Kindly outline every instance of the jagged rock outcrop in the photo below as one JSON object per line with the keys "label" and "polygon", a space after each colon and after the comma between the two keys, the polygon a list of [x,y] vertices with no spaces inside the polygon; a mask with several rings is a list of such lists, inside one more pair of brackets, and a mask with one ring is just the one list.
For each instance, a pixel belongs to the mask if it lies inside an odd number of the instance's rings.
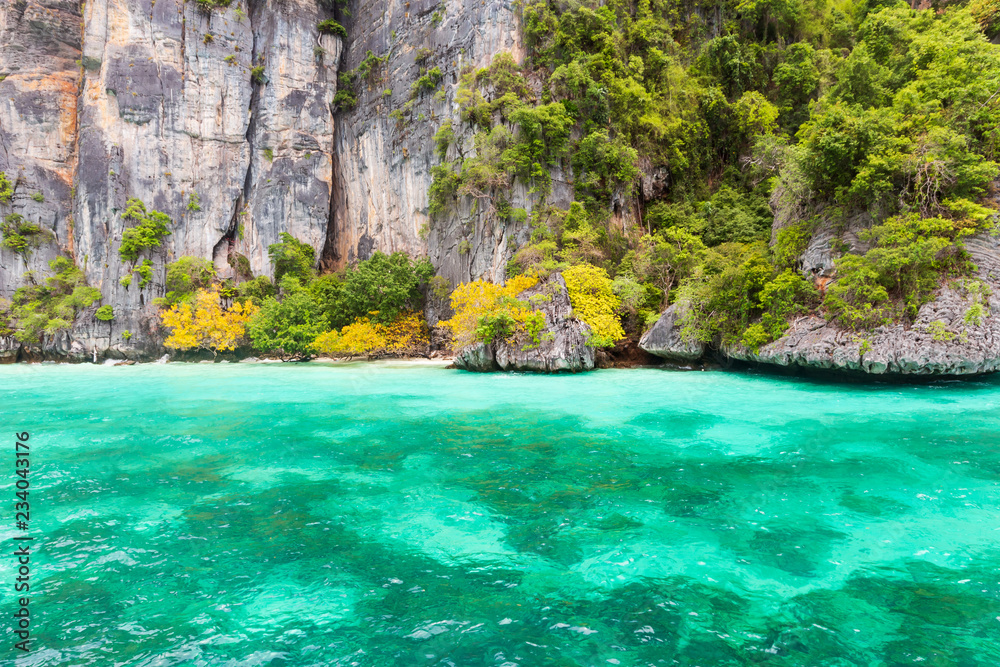
{"label": "jagged rock outcrop", "polygon": [[21,343],[11,336],[2,336],[0,339],[0,363],[12,363],[16,361],[21,347]]}
{"label": "jagged rock outcrop", "polygon": [[683,314],[679,309],[678,304],[674,304],[667,308],[658,320],[640,339],[639,347],[643,350],[658,357],[674,361],[692,361],[700,358],[704,354],[705,348],[704,344],[696,341],[686,341],[681,335],[681,329],[679,321]]}
{"label": "jagged rock outcrop", "polygon": [[958,284],[941,287],[933,301],[922,306],[914,323],[908,327],[901,324],[881,328],[868,335],[846,331],[817,317],[804,318],[796,321],[782,338],[761,348],[756,355],[745,349],[726,350],[734,358],[776,365],[865,372],[871,374],[922,375],[976,375],[1000,370],[1000,239],[990,234],[982,234],[964,241],[965,248],[978,269],[976,277],[990,287],[991,293],[985,297],[986,315],[980,323],[965,320],[973,301]]}
{"label": "jagged rock outcrop", "polygon": [[[802,318],[794,322],[782,338],[763,347],[756,353],[741,347],[723,349],[730,358],[784,367],[794,366],[821,370],[858,371],[874,375],[972,375],[993,372],[1000,369],[1000,317],[989,316],[978,326],[966,324],[962,319],[970,303],[954,290],[945,287],[936,301],[922,307],[914,324],[908,327],[898,324],[865,334],[846,331],[816,316]],[[1000,307],[1000,301],[993,299],[992,307]]]}
{"label": "jagged rock outcrop", "polygon": [[756,354],[743,348],[728,349],[724,352],[733,358],[782,366],[797,366],[826,370],[857,371],[877,375],[976,375],[1000,370],[1000,239],[987,233],[966,240],[964,244],[977,268],[977,277],[988,285],[992,293],[985,297],[988,314],[978,323],[965,319],[973,302],[958,283],[941,287],[933,301],[922,306],[913,325],[897,324],[861,334],[845,330],[818,317],[803,318],[794,322],[782,338],[762,347]]}
{"label": "jagged rock outcrop", "polygon": [[[978,270],[975,278],[984,282],[992,293],[980,297],[971,297],[962,286],[962,281],[955,281],[942,287],[932,301],[922,306],[913,324],[896,324],[861,333],[847,330],[818,316],[802,317],[793,322],[782,338],[763,346],[755,352],[743,346],[723,346],[720,353],[732,359],[781,367],[853,372],[876,375],[923,376],[959,376],[983,374],[1000,370],[1000,239],[991,235],[980,235],[965,241],[965,246]],[[649,352],[668,359],[685,360],[697,358],[697,346],[685,343],[681,337],[674,305],[661,316],[639,345]],[[966,315],[977,298],[982,298],[987,314],[978,322]]]}
{"label": "jagged rock outcrop", "polygon": [[581,321],[572,318],[572,308],[564,280],[560,274],[555,275],[519,295],[519,299],[530,303],[545,316],[545,327],[536,347],[522,335],[510,342],[502,340],[489,344],[477,343],[459,351],[455,360],[455,366],[464,370],[481,371],[579,372],[593,369],[595,364],[595,349],[587,345],[589,327]]}

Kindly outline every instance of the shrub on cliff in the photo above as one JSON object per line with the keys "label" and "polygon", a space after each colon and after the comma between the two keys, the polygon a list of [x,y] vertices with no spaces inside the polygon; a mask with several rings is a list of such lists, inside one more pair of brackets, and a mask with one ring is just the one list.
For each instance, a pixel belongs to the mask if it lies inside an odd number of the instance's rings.
{"label": "shrub on cliff", "polygon": [[80,310],[89,306],[101,298],[100,290],[87,286],[83,273],[69,258],[59,257],[48,263],[54,274],[44,280],[44,284],[31,284],[17,289],[13,295],[10,316],[16,338],[21,342],[38,343],[42,334],[53,334],[60,330],[69,328]]}
{"label": "shrub on cliff", "polygon": [[914,11],[900,3],[869,13],[857,30],[861,40],[836,71],[837,83],[821,98],[797,133],[802,150],[797,161],[809,185],[801,197],[833,203],[851,210],[869,210],[878,221],[917,210],[925,218],[948,213],[950,201],[979,199],[1000,170],[995,161],[1000,108],[996,92],[1000,79],[1000,49],[988,42],[967,10],[957,8],[937,16],[932,10]]}
{"label": "shrub on cliff", "polygon": [[231,0],[196,0],[198,7],[204,11],[209,12],[215,9],[230,7]]}
{"label": "shrub on cliff", "polygon": [[164,213],[154,210],[147,210],[146,205],[140,199],[132,198],[127,201],[127,208],[122,217],[123,221],[136,225],[124,230],[119,251],[121,259],[134,264],[142,252],[156,247],[160,247],[164,236],[169,235],[168,225],[172,224],[172,220]]}
{"label": "shrub on cliff", "polygon": [[333,19],[325,19],[317,24],[318,31],[322,34],[331,34],[336,35],[346,40],[347,34],[346,29],[339,23]]}
{"label": "shrub on cliff", "polygon": [[5,172],[0,171],[0,203],[5,204],[10,204],[14,193],[13,186]]}
{"label": "shrub on cliff", "polygon": [[15,213],[11,213],[5,217],[0,227],[3,238],[0,242],[0,246],[7,248],[27,258],[32,248],[38,245],[43,231],[40,226],[24,219],[22,215]]}

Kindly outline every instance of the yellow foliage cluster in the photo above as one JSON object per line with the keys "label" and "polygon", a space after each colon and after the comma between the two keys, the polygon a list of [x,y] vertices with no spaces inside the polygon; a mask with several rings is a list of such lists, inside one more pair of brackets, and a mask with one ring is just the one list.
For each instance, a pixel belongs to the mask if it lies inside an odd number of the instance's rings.
{"label": "yellow foliage cluster", "polygon": [[505,311],[519,326],[523,326],[524,322],[532,314],[532,310],[511,302],[521,293],[537,284],[538,278],[533,275],[519,275],[509,280],[505,286],[480,280],[459,285],[451,295],[451,305],[455,314],[450,320],[439,322],[452,332],[455,348],[460,349],[469,345],[477,340],[476,332],[481,320],[485,317],[495,316]]}
{"label": "yellow foliage cluster", "polygon": [[588,344],[597,347],[610,347],[626,336],[616,312],[620,305],[620,300],[612,291],[612,281],[605,270],[588,264],[579,264],[563,271],[562,275],[566,283],[570,300],[576,316],[590,327],[592,333]]}
{"label": "yellow foliage cluster", "polygon": [[424,323],[419,313],[413,312],[404,312],[391,324],[383,325],[366,318],[359,318],[339,331],[332,330],[318,336],[312,346],[317,353],[333,356],[369,356],[378,354],[408,355],[417,353],[429,343]]}
{"label": "yellow foliage cluster", "polygon": [[219,350],[232,350],[239,344],[244,336],[247,323],[260,309],[248,301],[234,303],[227,311],[222,308],[217,288],[197,291],[193,306],[188,303],[177,304],[161,314],[162,324],[171,330],[171,334],[163,343],[168,347],[181,350],[200,348]]}

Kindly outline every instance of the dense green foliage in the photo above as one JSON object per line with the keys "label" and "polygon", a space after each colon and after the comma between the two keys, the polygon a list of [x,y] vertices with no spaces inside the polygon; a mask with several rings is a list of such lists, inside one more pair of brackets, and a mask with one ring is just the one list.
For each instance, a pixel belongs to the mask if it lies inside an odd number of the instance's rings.
{"label": "dense green foliage", "polygon": [[216,275],[214,267],[210,260],[189,256],[183,256],[167,265],[165,288],[165,297],[155,300],[156,304],[162,307],[170,307],[178,303],[189,301],[193,298],[198,289],[204,289],[210,286]]}
{"label": "dense green foliage", "polygon": [[37,246],[43,233],[42,228],[37,224],[27,221],[19,213],[11,213],[5,217],[0,225],[0,232],[2,239],[0,246],[10,249],[26,258],[33,248]]}
{"label": "dense green foliage", "polygon": [[423,296],[420,288],[433,276],[434,268],[425,257],[415,261],[404,253],[396,252],[389,255],[376,251],[369,259],[347,268],[339,301],[343,312],[339,317],[350,320],[370,315],[373,321],[385,324],[395,321],[402,311],[418,309],[422,306]]}
{"label": "dense green foliage", "polygon": [[7,176],[5,172],[0,171],[0,204],[10,204],[13,196],[13,185]]}
{"label": "dense green foliage", "polygon": [[788,319],[795,314],[800,314],[818,303],[818,295],[812,284],[792,269],[781,269],[772,262],[765,244],[759,242],[751,244],[726,243],[707,250],[705,257],[678,291],[677,300],[684,305],[681,323],[685,337],[704,342],[719,340],[728,345],[742,344],[753,349],[780,336],[788,326]]}
{"label": "dense green foliage", "polygon": [[270,297],[264,300],[259,313],[251,319],[247,327],[247,332],[255,349],[261,352],[277,353],[284,358],[305,358],[310,356],[312,344],[318,336],[329,328],[319,305],[311,292],[301,284],[298,278],[288,274],[281,282],[282,298]]}
{"label": "dense green foliage", "polygon": [[[499,54],[488,69],[464,71],[455,100],[476,147],[448,160],[458,127],[446,121],[434,136],[440,163],[434,166],[428,208],[432,219],[448,213],[459,198],[471,197],[503,223],[527,218],[533,233],[512,261],[508,272],[562,270],[584,262],[605,269],[625,296],[619,311],[629,333],[637,333],[664,304],[684,300],[688,337],[756,348],[782,334],[790,317],[816,311],[858,330],[914,315],[946,276],[969,273],[960,239],[990,225],[995,214],[981,205],[998,170],[995,160],[1000,131],[1000,50],[983,36],[997,32],[997,3],[987,0],[935,10],[914,10],[901,2],[705,2],[682,6],[666,0],[606,1],[525,0],[521,8],[528,57],[520,67],[508,54]],[[798,258],[817,229],[866,226],[862,247],[836,261],[836,282],[823,294],[798,273]],[[548,205],[554,168],[570,179],[575,199],[567,209]],[[530,217],[511,208],[504,197],[516,181],[531,187],[536,202]],[[660,173],[660,187],[643,191],[643,174]],[[768,248],[775,214],[784,223]]]}
{"label": "dense green foliage", "polygon": [[941,217],[927,218],[912,214],[893,218],[867,231],[864,238],[873,245],[864,255],[846,254],[837,261],[838,273],[842,276],[829,289],[825,302],[830,315],[852,328],[867,329],[886,324],[901,317],[915,317],[919,306],[928,301],[942,274],[962,275],[967,272],[969,261],[956,241],[975,229]]}
{"label": "dense green foliage", "polygon": [[300,241],[287,232],[280,233],[281,242],[268,246],[268,253],[271,261],[274,265],[275,281],[280,283],[284,276],[288,275],[302,281],[308,281],[314,273],[315,255],[315,249],[308,244]]}
{"label": "dense green foliage", "polygon": [[286,358],[306,358],[314,351],[313,344],[319,334],[344,327],[362,319],[378,325],[393,325],[405,312],[422,310],[426,285],[433,274],[433,268],[427,259],[413,260],[404,253],[398,252],[388,255],[377,251],[368,259],[349,267],[342,273],[316,276],[314,268],[315,249],[288,234],[282,234],[282,241],[268,248],[280,289],[277,294],[267,277],[260,277],[235,287],[236,298],[249,300],[262,308],[251,320],[246,330],[255,349],[263,352],[275,352]]}

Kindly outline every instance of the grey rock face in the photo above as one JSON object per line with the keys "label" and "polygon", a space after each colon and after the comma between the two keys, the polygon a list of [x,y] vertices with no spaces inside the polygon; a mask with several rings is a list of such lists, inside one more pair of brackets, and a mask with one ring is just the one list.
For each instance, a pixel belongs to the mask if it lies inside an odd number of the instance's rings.
{"label": "grey rock face", "polygon": [[461,350],[455,358],[455,366],[460,369],[478,372],[488,372],[500,370],[496,362],[496,354],[493,344],[489,345],[482,343],[476,343]]}
{"label": "grey rock face", "polygon": [[[94,320],[92,311],[78,315],[71,338],[84,346],[89,356],[155,354],[161,350],[154,299],[164,295],[165,264],[185,254],[214,260],[221,278],[234,275],[228,260],[235,252],[247,256],[254,274],[271,274],[266,248],[287,231],[321,249],[326,239],[333,177],[333,100],[342,45],[338,37],[318,35],[316,25],[325,15],[314,0],[236,0],[228,7],[207,12],[184,0],[91,0],[85,4],[67,0],[31,0],[0,5],[0,145],[0,170],[17,179],[13,206],[0,206],[0,215],[16,212],[44,227],[44,242],[26,259],[0,249],[0,296],[10,296],[30,270],[46,276],[48,262],[60,253],[71,256],[116,315],[111,325]],[[119,258],[127,199],[134,197],[167,214],[174,221],[162,246],[143,255],[153,263],[153,281],[142,290],[137,276],[127,288],[118,282],[135,267]],[[58,335],[31,349],[57,355],[71,352]]]}
{"label": "grey rock face", "polygon": [[[86,5],[83,55],[87,61],[81,97],[77,199],[78,263],[84,266],[90,283],[101,288],[105,302],[114,306],[118,326],[135,334],[155,311],[151,299],[162,295],[166,263],[184,254],[213,259],[222,278],[233,274],[226,259],[235,251],[247,256],[254,274],[271,273],[265,249],[285,230],[316,246],[322,246],[329,209],[332,168],[332,100],[336,86],[335,65],[340,46],[337,37],[318,37],[315,26],[321,16],[313,0],[264,0],[206,12],[181,0],[141,0],[132,4],[93,0]],[[126,225],[121,217],[129,196],[169,215],[175,223],[162,248],[152,253],[155,281],[145,290],[117,283],[132,268],[116,254]],[[315,47],[323,48],[328,55],[318,59]]]}
{"label": "grey rock face", "polygon": [[39,246],[26,258],[0,247],[0,297],[7,298],[24,282],[24,274],[30,271],[45,272],[60,250],[73,252],[71,192],[76,161],[77,95],[80,52],[80,2],[68,0],[25,0],[0,3],[0,168],[14,184],[14,195],[10,205],[0,204],[0,218],[16,212],[44,229],[36,239]]}
{"label": "grey rock face", "polygon": [[0,338],[0,363],[12,363],[16,361],[21,347],[21,343],[12,337],[5,336]]}
{"label": "grey rock face", "polygon": [[667,308],[651,329],[640,338],[639,346],[642,350],[659,357],[676,361],[691,361],[700,358],[704,353],[705,347],[702,343],[685,341],[682,337],[678,321],[684,313],[678,311],[678,304],[674,304]]}
{"label": "grey rock face", "polygon": [[579,372],[594,369],[595,349],[586,344],[590,331],[588,326],[580,321],[572,318],[572,309],[565,283],[561,275],[556,274],[523,293],[518,298],[533,303],[537,311],[544,313],[546,325],[538,346],[527,350],[531,343],[527,340],[499,341],[489,345],[478,343],[459,351],[454,364],[459,368],[475,371]]}
{"label": "grey rock face", "polygon": [[[340,266],[378,250],[385,252],[402,250],[414,255],[428,255],[441,275],[455,283],[482,278],[502,281],[506,263],[529,233],[525,226],[497,216],[492,198],[463,198],[433,220],[428,213],[428,193],[432,180],[431,168],[443,161],[435,153],[434,134],[446,120],[451,120],[456,136],[445,160],[474,155],[473,128],[461,121],[455,97],[463,69],[487,67],[498,52],[510,52],[519,63],[523,57],[514,3],[504,0],[361,0],[352,5],[352,17],[346,25],[349,34],[342,70],[355,70],[368,53],[389,59],[366,80],[358,82],[358,105],[337,115],[335,205],[326,256],[331,265]],[[439,67],[445,77],[436,90],[413,95],[411,88],[423,69]],[[531,211],[536,199],[519,183],[506,196],[512,206]],[[570,192],[563,176],[554,173],[554,191],[548,202],[558,205]]]}

